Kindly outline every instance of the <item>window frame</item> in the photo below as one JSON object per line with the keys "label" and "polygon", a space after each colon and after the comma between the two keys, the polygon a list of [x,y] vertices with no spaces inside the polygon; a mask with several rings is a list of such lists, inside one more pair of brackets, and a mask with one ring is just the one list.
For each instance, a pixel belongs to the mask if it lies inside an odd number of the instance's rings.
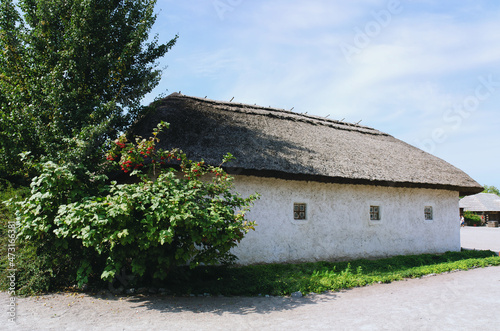
{"label": "window frame", "polygon": [[[380,222],[382,218],[381,215],[381,206],[379,205],[374,205],[370,204],[369,214],[370,220],[370,221],[375,222]],[[377,217],[378,218],[373,218],[372,215],[376,215]],[[374,211],[376,210],[372,210],[376,208],[378,210]]]}
{"label": "window frame", "polygon": [[[430,222],[434,221],[435,217],[434,212],[434,206],[431,204],[425,204],[424,207],[424,217],[423,217],[425,222]],[[427,208],[430,208],[430,218],[427,218],[428,213],[427,212]]]}
{"label": "window frame", "polygon": [[[308,209],[307,207],[308,203],[306,202],[293,202],[293,220],[296,221],[307,221],[308,219]],[[300,213],[304,213],[303,217],[300,217]],[[296,217],[296,213],[298,212],[299,213],[299,217]],[[303,211],[300,210],[301,207],[303,207]]]}
{"label": "window frame", "polygon": [[[364,213],[367,213],[367,216],[365,216],[369,225],[378,225],[383,224],[383,220],[384,204],[380,201],[376,201],[372,200],[374,201],[367,201],[367,204],[365,208]],[[372,219],[371,214],[371,208],[373,207],[378,207],[378,213],[379,219],[377,220]]]}

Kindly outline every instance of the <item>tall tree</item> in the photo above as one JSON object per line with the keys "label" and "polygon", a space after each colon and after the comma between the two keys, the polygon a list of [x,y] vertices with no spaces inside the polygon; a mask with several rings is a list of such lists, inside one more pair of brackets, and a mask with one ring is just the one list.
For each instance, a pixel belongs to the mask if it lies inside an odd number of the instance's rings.
{"label": "tall tree", "polygon": [[156,63],[176,42],[177,36],[165,44],[160,44],[157,37],[149,39],[149,33],[156,19],[154,12],[155,0],[0,0],[0,174],[13,174],[20,165],[18,153],[28,151],[36,160],[45,157],[53,160],[72,159],[84,161],[89,158],[107,138],[124,129],[139,113],[141,99],[157,85],[162,74]]}

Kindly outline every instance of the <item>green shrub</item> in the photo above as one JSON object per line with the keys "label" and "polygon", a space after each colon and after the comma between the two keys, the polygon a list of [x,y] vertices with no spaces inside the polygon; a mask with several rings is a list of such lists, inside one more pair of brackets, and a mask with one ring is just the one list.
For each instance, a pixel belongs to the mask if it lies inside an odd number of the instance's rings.
{"label": "green shrub", "polygon": [[[33,294],[50,290],[62,286],[68,286],[76,284],[76,273],[82,258],[92,255],[92,260],[94,264],[102,263],[101,259],[90,251],[85,249],[78,241],[72,238],[59,238],[54,235],[51,220],[57,213],[58,205],[83,196],[94,189],[95,185],[86,185],[84,181],[78,181],[74,175],[70,181],[66,175],[70,173],[78,173],[78,166],[71,170],[71,166],[58,166],[53,163],[48,162],[40,176],[33,180],[31,189],[24,187],[17,189],[8,187],[2,191],[2,200],[6,202],[0,210],[2,211],[1,237],[2,243],[2,278],[0,282],[0,287],[5,290],[10,287],[6,275],[15,269],[16,285],[16,294]],[[17,237],[14,246],[9,245],[8,231],[13,229]]]}
{"label": "green shrub", "polygon": [[[104,175],[89,174],[82,165],[59,165],[49,161],[42,165],[41,175],[32,180],[30,197],[17,204],[17,219],[19,223],[19,237],[25,242],[34,242],[36,254],[46,258],[40,267],[48,277],[58,278],[68,285],[87,283],[96,276],[108,281],[124,272],[135,277],[138,282],[142,279],[165,279],[172,269],[180,265],[196,266],[202,264],[232,263],[236,257],[229,252],[255,224],[246,220],[244,216],[258,195],[242,198],[232,191],[232,179],[222,168],[191,161],[179,150],[168,151],[155,150],[157,129],[150,140],[137,138],[134,144],[121,137],[109,152],[107,166],[118,166],[125,173],[135,178],[129,184],[106,183]],[[169,162],[174,164],[179,170],[160,166]],[[230,154],[222,162],[230,160]]]}
{"label": "green shrub", "polygon": [[15,270],[14,274],[16,286],[15,291],[16,294],[32,294],[48,290],[51,282],[50,271],[44,266],[46,265],[45,256],[41,256],[36,253],[36,248],[28,242],[22,242],[15,240],[10,236],[15,234],[16,223],[12,206],[2,202],[9,200],[14,201],[19,201],[25,198],[29,193],[29,188],[25,187],[14,187],[10,182],[0,179],[0,279],[0,289],[7,291],[10,289],[10,278],[7,278],[12,275],[12,270]]}
{"label": "green shrub", "polygon": [[480,216],[473,213],[474,212],[468,211],[464,211],[464,218],[468,225],[470,226],[474,226],[474,225],[478,226],[482,225],[482,220]]}

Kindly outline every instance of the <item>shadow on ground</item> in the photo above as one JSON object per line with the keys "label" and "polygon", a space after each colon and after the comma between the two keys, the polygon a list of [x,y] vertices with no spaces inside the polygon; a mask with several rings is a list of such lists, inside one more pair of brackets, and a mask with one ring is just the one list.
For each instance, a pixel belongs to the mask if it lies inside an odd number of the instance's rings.
{"label": "shadow on ground", "polygon": [[151,295],[117,296],[107,292],[106,293],[93,295],[96,299],[109,300],[121,300],[129,303],[130,309],[145,309],[168,313],[179,313],[188,311],[195,313],[209,313],[218,315],[229,314],[238,314],[242,315],[253,314],[267,314],[273,312],[285,311],[292,310],[298,307],[306,305],[313,305],[328,301],[335,300],[338,296],[334,293],[330,292],[319,295],[311,294],[301,297],[281,297],[275,296],[263,297],[220,297],[206,296],[188,297],[184,296],[180,297],[161,295]]}

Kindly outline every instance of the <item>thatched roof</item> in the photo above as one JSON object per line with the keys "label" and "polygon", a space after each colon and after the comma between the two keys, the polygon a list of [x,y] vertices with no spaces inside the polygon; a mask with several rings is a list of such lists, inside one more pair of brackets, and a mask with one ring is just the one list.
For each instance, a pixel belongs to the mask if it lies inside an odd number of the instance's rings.
{"label": "thatched roof", "polygon": [[500,211],[500,198],[498,195],[490,193],[479,193],[479,194],[468,196],[461,199],[459,203],[460,208],[464,208],[465,210],[477,212],[483,212]]}
{"label": "thatched roof", "polygon": [[404,187],[413,187],[447,189],[459,191],[462,196],[481,192],[482,187],[465,173],[446,162],[387,134],[368,127],[277,109],[191,97],[174,93],[154,104],[154,109],[137,121],[132,128],[132,133],[147,137],[160,120],[170,123],[170,129],[161,137],[160,148],[180,148],[195,160],[203,159],[211,164],[219,164],[223,157],[228,151],[237,158],[228,165],[229,173],[314,181]]}

